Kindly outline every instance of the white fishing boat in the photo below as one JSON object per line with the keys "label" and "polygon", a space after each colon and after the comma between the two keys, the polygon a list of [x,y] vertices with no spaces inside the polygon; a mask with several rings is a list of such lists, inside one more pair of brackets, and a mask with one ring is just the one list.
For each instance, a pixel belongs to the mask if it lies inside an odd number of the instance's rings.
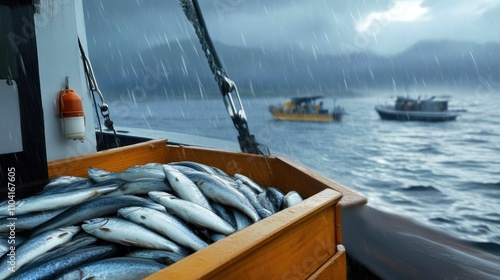
{"label": "white fishing boat", "polygon": [[394,105],[377,105],[375,108],[381,119],[386,120],[413,121],[439,122],[446,121],[453,121],[465,110],[448,110],[448,99],[443,97],[439,98],[434,96],[428,99],[413,99],[406,97],[398,96]]}
{"label": "white fishing boat", "polygon": [[[165,279],[169,277],[177,279],[233,279],[237,277],[252,279],[292,278],[305,279],[355,279],[357,270],[366,269],[375,277],[387,279],[493,279],[500,274],[499,258],[466,246],[448,236],[407,220],[375,210],[367,205],[363,196],[288,159],[269,155],[267,150],[250,133],[243,108],[236,109],[231,93],[238,95],[235,84],[221,71],[214,73],[221,89],[226,107],[239,135],[239,144],[179,133],[113,126],[112,117],[113,108],[109,108],[96,83],[87,53],[82,1],[22,0],[12,1],[0,0],[0,50],[0,111],[1,117],[0,152],[2,181],[1,200],[15,200],[32,195],[41,190],[51,177],[63,175],[86,176],[88,168],[92,166],[119,172],[137,164],[189,160],[216,166],[229,174],[246,173],[261,185],[275,185],[285,189],[296,186],[306,199],[300,204],[238,232],[148,277],[148,279]],[[205,39],[209,38],[197,1],[183,1],[190,15],[190,21],[196,21],[197,34]],[[105,127],[95,128],[93,113],[97,109]],[[347,269],[346,253],[362,265]],[[212,45],[209,53],[216,55]],[[96,108],[91,102],[96,99]]]}

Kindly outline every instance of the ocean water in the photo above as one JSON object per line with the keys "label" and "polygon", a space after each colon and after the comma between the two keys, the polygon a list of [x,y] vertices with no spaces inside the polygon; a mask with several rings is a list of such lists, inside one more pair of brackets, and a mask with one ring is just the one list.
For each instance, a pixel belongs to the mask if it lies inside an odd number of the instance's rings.
{"label": "ocean water", "polygon": [[[366,196],[371,207],[391,213],[397,214],[470,243],[483,250],[500,256],[500,109],[500,93],[493,91],[451,93],[450,109],[463,109],[468,110],[455,121],[438,123],[386,121],[380,119],[374,109],[376,104],[392,104],[391,93],[365,93],[356,97],[326,99],[325,106],[332,106],[334,102],[346,108],[348,114],[341,123],[310,123],[273,121],[267,110],[269,105],[282,103],[286,97],[260,98],[244,98],[243,105],[247,115],[251,133],[255,135],[258,141],[268,146],[272,154],[288,157],[329,178]],[[114,101],[109,103],[113,119],[116,125],[164,130],[206,136],[225,140],[236,141],[236,132],[226,112],[221,99],[166,100]]]}

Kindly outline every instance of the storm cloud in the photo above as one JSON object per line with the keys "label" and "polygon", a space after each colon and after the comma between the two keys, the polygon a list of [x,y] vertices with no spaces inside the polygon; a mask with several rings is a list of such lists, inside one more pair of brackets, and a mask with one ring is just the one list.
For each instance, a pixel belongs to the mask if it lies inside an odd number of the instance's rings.
{"label": "storm cloud", "polygon": [[[283,48],[294,46],[319,53],[334,53],[364,50],[382,54],[392,54],[403,51],[419,41],[428,40],[449,40],[482,42],[500,42],[499,26],[500,12],[500,2],[493,0],[470,1],[466,0],[381,0],[375,1],[353,0],[277,0],[270,1],[228,0],[215,0],[213,1],[199,1],[211,35],[215,41],[230,45],[269,48]],[[193,28],[185,17],[178,1],[146,0],[86,0],[84,3],[90,43],[108,45],[114,42],[141,48],[194,37]]]}
{"label": "storm cloud", "polygon": [[[498,22],[500,15],[500,2],[495,0],[470,1],[466,0],[378,0],[373,1],[355,0],[262,0],[258,1],[240,0],[199,1],[211,36],[227,73],[241,88],[270,90],[303,88],[313,91],[335,89],[347,90],[360,88],[391,87],[396,84],[404,87],[440,85],[459,87],[475,87],[483,81],[500,77],[500,37]],[[201,91],[218,91],[192,26],[184,14],[179,1],[151,0],[85,0],[84,4],[89,52],[102,87],[111,91],[127,92],[132,95],[145,84],[144,80],[153,74],[155,90],[148,93],[168,96]]]}

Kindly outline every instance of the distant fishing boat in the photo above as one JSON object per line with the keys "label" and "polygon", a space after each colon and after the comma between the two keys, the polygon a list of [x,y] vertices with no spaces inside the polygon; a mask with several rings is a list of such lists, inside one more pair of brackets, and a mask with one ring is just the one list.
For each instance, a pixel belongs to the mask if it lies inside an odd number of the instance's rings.
{"label": "distant fishing boat", "polygon": [[344,114],[346,113],[344,108],[340,106],[335,106],[331,111],[323,107],[323,102],[324,96],[312,96],[308,97],[294,97],[288,100],[282,105],[272,105],[268,108],[274,120],[295,121],[324,122],[341,121]]}
{"label": "distant fishing boat", "polygon": [[444,97],[436,97],[434,96],[428,99],[422,100],[399,96],[396,100],[394,105],[377,105],[375,108],[381,119],[386,120],[413,121],[417,121],[438,122],[455,120],[460,114],[466,110],[448,110],[448,99]]}

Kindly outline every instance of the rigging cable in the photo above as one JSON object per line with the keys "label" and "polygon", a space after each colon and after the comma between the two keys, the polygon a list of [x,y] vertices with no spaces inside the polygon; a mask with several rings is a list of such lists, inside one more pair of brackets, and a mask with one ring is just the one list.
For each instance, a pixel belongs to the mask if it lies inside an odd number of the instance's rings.
{"label": "rigging cable", "polygon": [[[222,95],[224,103],[234,125],[238,132],[238,139],[241,151],[247,153],[265,155],[270,155],[268,147],[257,142],[254,135],[250,134],[246,116],[236,85],[233,81],[228,78],[220,60],[210,37],[197,0],[180,0],[185,15],[192,24],[207,59],[211,71]],[[236,109],[235,103],[231,94],[234,91],[238,102],[239,110]]]}
{"label": "rigging cable", "polygon": [[[117,136],[114,126],[113,122],[110,117],[109,106],[105,102],[104,98],[99,88],[93,72],[93,70],[90,61],[86,55],[80,40],[78,37],[78,41],[81,57],[83,62],[85,73],[87,78],[88,86],[93,98],[94,104],[95,109],[101,134],[102,134],[102,128],[99,115],[97,111],[97,107],[100,108],[101,114],[104,119],[104,124],[107,129],[113,132],[115,144],[115,147],[120,147],[120,142]],[[96,98],[94,93],[98,94],[101,102],[100,106],[97,105]]]}

